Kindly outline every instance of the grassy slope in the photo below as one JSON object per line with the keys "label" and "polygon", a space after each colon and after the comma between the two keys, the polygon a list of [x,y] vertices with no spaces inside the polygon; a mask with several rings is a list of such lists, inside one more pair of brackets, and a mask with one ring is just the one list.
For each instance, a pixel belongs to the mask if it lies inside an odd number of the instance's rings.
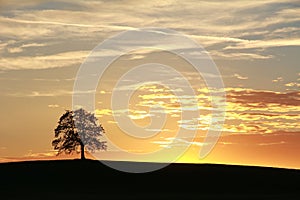
{"label": "grassy slope", "polygon": [[[222,198],[227,197],[239,199],[246,196],[266,198],[265,197],[281,198],[284,199],[288,197],[300,197],[300,171],[296,170],[256,167],[203,164],[172,164],[165,168],[151,173],[136,174],[120,172],[106,166],[97,161],[88,160],[84,161],[78,160],[63,160],[59,161],[32,161],[16,163],[6,163],[0,164],[0,174],[1,182],[0,193],[10,199],[14,197],[36,197],[41,198],[48,197],[52,199],[70,199],[79,198],[85,199],[89,197],[97,199],[109,199],[116,198],[121,199],[128,198],[132,199],[133,197],[155,199],[158,197],[172,197],[179,199],[190,197]],[[130,163],[124,162],[120,162],[125,165]]]}

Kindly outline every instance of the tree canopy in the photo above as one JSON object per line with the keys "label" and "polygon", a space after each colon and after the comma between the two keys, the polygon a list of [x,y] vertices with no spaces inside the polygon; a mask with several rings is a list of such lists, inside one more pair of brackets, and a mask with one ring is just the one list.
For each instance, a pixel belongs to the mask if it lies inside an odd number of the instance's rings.
{"label": "tree canopy", "polygon": [[93,152],[96,150],[106,150],[107,148],[106,141],[100,141],[100,137],[106,132],[100,123],[99,125],[97,118],[91,113],[81,108],[75,111],[67,110],[60,118],[57,126],[54,131],[55,137],[52,143],[54,150],[58,150],[58,154],[64,153],[69,154],[73,152],[81,152],[81,159],[85,159],[84,151],[87,150]]}

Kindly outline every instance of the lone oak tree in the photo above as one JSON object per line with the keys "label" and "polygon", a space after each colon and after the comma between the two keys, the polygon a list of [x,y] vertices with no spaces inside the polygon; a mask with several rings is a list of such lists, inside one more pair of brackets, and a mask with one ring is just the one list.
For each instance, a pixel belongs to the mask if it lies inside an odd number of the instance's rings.
{"label": "lone oak tree", "polygon": [[57,126],[54,131],[56,136],[52,142],[53,149],[58,151],[58,155],[64,152],[67,154],[69,154],[75,151],[78,152],[80,148],[81,155],[81,159],[85,159],[85,149],[92,152],[96,150],[106,150],[107,148],[106,141],[100,141],[99,137],[105,132],[104,128],[98,123],[97,119],[93,114],[88,112],[81,108],[75,111],[67,110],[60,118]]}

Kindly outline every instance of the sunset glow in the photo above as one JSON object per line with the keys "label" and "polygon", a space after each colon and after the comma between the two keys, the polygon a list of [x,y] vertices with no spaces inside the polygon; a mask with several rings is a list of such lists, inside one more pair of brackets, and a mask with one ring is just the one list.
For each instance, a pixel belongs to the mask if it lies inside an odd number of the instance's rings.
{"label": "sunset glow", "polygon": [[[178,149],[185,145],[189,147],[173,162],[202,163],[218,163],[276,167],[300,169],[300,69],[299,65],[300,39],[300,2],[291,0],[243,1],[196,1],[192,0],[180,2],[176,1],[70,1],[60,0],[55,2],[33,0],[29,1],[0,1],[0,106],[1,110],[0,119],[0,162],[78,158],[77,154],[57,156],[51,145],[58,119],[66,109],[72,109],[72,99],[74,84],[79,68],[94,48],[102,42],[124,31],[133,30],[148,27],[159,27],[175,30],[201,45],[211,57],[220,72],[226,94],[225,120],[222,126],[222,115],[212,117],[212,112],[217,109],[212,102],[212,92],[219,93],[220,91],[209,88],[205,80],[188,61],[179,56],[161,49],[139,49],[123,55],[113,62],[100,79],[95,94],[95,115],[106,131],[103,139],[108,141],[108,149],[97,154],[104,160],[126,160],[164,162],[168,161],[168,156],[137,158],[137,156],[149,154],[164,149]],[[154,81],[143,84],[128,79],[125,86],[115,88],[121,78],[135,67],[151,63],[159,63],[173,68],[185,78],[168,77],[168,71],[150,67],[144,71],[145,77],[156,70],[157,76],[172,80],[176,90]],[[217,143],[210,153],[203,159],[199,159],[199,151],[206,145],[205,138],[208,130],[221,125],[222,131]],[[141,137],[134,137],[120,128],[116,116],[127,115],[137,127],[143,127],[153,135],[145,137],[142,133],[133,132]],[[114,110],[111,104],[114,90],[134,91],[126,109]],[[161,128],[146,127],[152,123],[152,116],[163,116],[164,124]],[[182,94],[181,81],[187,81],[193,89],[195,96]],[[183,117],[183,111],[199,112],[198,117],[192,118]],[[176,46],[176,41],[170,41],[168,49],[188,49],[183,46]],[[184,137],[177,137],[178,130],[184,132]],[[88,154],[87,158],[96,159],[92,154]],[[133,46],[135,38],[127,44]],[[189,52],[200,57],[196,52]],[[214,101],[224,101],[220,98]],[[123,98],[115,101],[122,102]],[[112,55],[98,55],[108,57]]]}

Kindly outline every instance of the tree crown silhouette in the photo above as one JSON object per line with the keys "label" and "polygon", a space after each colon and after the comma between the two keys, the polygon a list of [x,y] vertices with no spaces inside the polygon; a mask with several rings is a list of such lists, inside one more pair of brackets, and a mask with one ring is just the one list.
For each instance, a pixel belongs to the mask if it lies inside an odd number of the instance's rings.
{"label": "tree crown silhouette", "polygon": [[75,111],[67,110],[60,118],[57,126],[54,131],[55,137],[52,143],[53,149],[58,151],[58,155],[64,152],[67,154],[74,152],[79,152],[79,147],[81,154],[81,159],[85,159],[85,149],[92,152],[96,150],[106,150],[107,148],[106,141],[100,141],[100,137],[105,133],[105,131],[101,124],[98,124],[97,118],[91,113],[81,108]]}

